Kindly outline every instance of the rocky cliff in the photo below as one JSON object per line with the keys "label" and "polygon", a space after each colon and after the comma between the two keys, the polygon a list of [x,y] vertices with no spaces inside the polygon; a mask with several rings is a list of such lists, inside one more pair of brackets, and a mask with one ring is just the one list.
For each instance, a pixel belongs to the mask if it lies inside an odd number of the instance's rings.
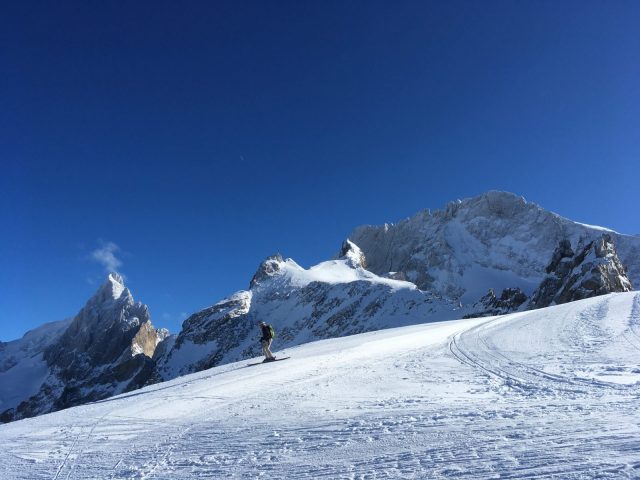
{"label": "rocky cliff", "polygon": [[617,254],[611,234],[603,234],[600,238],[587,243],[583,241],[578,244],[575,253],[568,240],[562,240],[554,252],[551,261],[546,269],[547,275],[539,287],[534,293],[530,303],[530,308],[540,308],[555,304],[559,304],[614,292],[625,292],[633,289],[624,267]]}

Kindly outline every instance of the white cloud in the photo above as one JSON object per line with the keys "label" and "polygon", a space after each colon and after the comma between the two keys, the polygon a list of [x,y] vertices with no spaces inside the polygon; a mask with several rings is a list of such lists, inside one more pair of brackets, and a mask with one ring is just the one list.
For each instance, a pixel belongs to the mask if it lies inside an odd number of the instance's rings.
{"label": "white cloud", "polygon": [[116,253],[120,250],[119,246],[113,242],[101,242],[102,246],[91,253],[91,258],[101,264],[107,272],[117,272],[122,265],[122,261],[116,257]]}

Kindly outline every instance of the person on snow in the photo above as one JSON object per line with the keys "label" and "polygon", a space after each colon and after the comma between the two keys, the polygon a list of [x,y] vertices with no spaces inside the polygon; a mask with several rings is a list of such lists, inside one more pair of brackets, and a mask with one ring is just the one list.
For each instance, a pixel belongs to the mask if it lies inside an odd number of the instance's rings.
{"label": "person on snow", "polygon": [[277,359],[273,354],[270,349],[271,344],[274,337],[274,331],[272,327],[263,321],[257,323],[260,327],[262,332],[261,343],[263,353],[265,356],[264,362],[274,361]]}

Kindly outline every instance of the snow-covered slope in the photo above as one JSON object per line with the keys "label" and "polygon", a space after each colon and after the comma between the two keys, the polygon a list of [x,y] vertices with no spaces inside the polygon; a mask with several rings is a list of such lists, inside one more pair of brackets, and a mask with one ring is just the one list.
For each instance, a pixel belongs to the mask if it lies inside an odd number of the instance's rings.
{"label": "snow-covered slope", "polygon": [[135,301],[119,275],[112,273],[74,319],[45,325],[27,334],[20,340],[0,345],[0,421],[9,421],[39,414],[106,397],[139,387],[146,382],[155,365],[151,359],[158,342],[167,336],[168,332],[156,330],[151,323],[147,306]]}
{"label": "snow-covered slope", "polygon": [[571,221],[511,193],[491,191],[477,197],[449,203],[444,209],[432,212],[425,210],[399,223],[380,226],[363,226],[356,228],[349,238],[362,249],[367,260],[367,268],[380,276],[390,272],[400,272],[421,289],[437,292],[454,300],[460,299],[464,304],[474,303],[490,289],[499,292],[506,288],[520,288],[529,296],[545,277],[545,268],[560,241],[567,239],[574,248],[582,238],[586,243],[601,237],[604,230],[611,235],[632,284],[640,286],[640,237],[621,234],[605,229]]}
{"label": "snow-covered slope", "polygon": [[251,365],[261,359],[225,365],[106,400],[0,426],[0,476],[4,479],[66,479],[275,478],[298,479],[401,478],[468,479],[525,478],[593,479],[640,478],[640,294],[633,292],[603,296],[507,316],[431,323],[315,342],[275,353],[292,357],[280,363]]}

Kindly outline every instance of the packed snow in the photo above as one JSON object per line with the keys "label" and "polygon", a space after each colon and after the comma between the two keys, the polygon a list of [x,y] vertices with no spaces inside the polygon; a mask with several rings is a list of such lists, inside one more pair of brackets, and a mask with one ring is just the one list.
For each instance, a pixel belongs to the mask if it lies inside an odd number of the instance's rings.
{"label": "packed snow", "polygon": [[552,307],[497,317],[448,321],[390,329],[311,343],[281,351],[274,345],[275,355],[291,359],[264,365],[256,359],[221,366],[102,401],[0,426],[0,477],[4,479],[60,479],[275,478],[298,479],[463,478],[471,479],[500,478],[640,478],[640,293],[634,292],[603,296]]}
{"label": "packed snow", "polygon": [[288,258],[281,264],[282,276],[286,278],[290,284],[300,288],[308,285],[313,282],[319,282],[329,284],[343,284],[362,280],[389,286],[393,289],[416,289],[415,285],[409,282],[390,279],[381,277],[368,271],[363,268],[354,266],[350,259],[339,259],[322,262],[307,269],[300,266],[293,260]]}

